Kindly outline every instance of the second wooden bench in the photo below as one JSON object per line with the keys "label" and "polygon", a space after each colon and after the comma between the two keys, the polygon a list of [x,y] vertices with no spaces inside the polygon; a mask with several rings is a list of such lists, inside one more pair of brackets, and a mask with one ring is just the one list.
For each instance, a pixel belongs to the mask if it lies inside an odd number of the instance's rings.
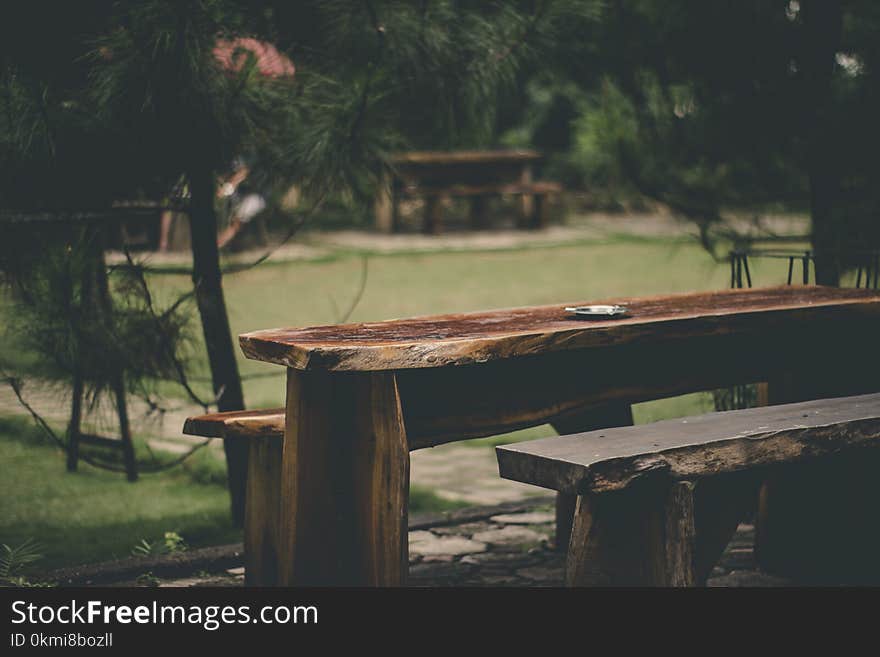
{"label": "second wooden bench", "polygon": [[242,438],[248,440],[248,464],[244,527],[245,582],[249,586],[267,586],[276,585],[278,580],[278,521],[281,487],[281,461],[283,442],[284,408],[217,413],[187,418],[183,430],[185,434],[213,438]]}
{"label": "second wooden bench", "polygon": [[[500,476],[579,496],[567,557],[566,582],[570,586],[647,585],[674,586],[702,586],[745,514],[754,507],[758,483],[775,468],[814,464],[855,455],[857,464],[880,447],[880,394],[867,395],[741,410],[550,438],[496,447]],[[853,514],[852,533],[835,537],[863,551],[873,550],[879,539],[875,511],[866,515]],[[851,500],[871,510],[880,500]]]}

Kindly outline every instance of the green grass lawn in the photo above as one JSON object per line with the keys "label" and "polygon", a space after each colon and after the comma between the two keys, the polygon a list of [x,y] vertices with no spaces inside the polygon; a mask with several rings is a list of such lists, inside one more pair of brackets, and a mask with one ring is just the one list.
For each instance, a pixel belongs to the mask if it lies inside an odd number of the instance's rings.
{"label": "green grass lawn", "polygon": [[[460,252],[369,256],[367,287],[350,321],[378,320],[422,314],[471,310],[725,288],[729,285],[727,265],[713,260],[700,246],[690,241],[618,239],[612,242],[477,253]],[[215,466],[201,462],[158,475],[147,475],[132,486],[119,475],[96,470],[84,464],[78,474],[66,474],[62,455],[53,447],[43,444],[26,421],[0,421],[0,477],[4,483],[0,504],[0,542],[14,544],[31,537],[46,545],[43,568],[127,556],[138,540],[159,538],[167,531],[175,531],[193,546],[237,540],[240,535],[229,525],[226,489],[216,483]],[[346,308],[359,286],[362,263],[359,254],[343,254],[313,262],[269,263],[224,279],[233,334],[273,327],[333,323],[337,318],[335,307]],[[284,368],[246,360],[239,355],[248,407],[277,406],[283,402]],[[711,398],[705,393],[636,406],[637,422],[711,410]],[[207,366],[199,342],[198,314],[192,305],[193,375],[208,398]],[[151,281],[159,298],[169,299],[192,286],[185,276],[155,275]],[[784,282],[784,272],[778,263],[756,263],[752,272],[757,285]],[[549,434],[549,427],[538,428],[473,442],[478,447]],[[452,506],[428,491],[413,490],[413,511]],[[0,347],[0,362],[26,365],[30,359],[7,340]]]}
{"label": "green grass lawn", "polygon": [[233,528],[229,519],[227,490],[222,485],[197,483],[183,467],[161,474],[144,476],[135,484],[128,483],[122,475],[96,469],[82,462],[77,473],[66,473],[64,454],[53,445],[26,419],[2,418],[0,422],[0,469],[3,473],[3,493],[0,497],[0,542],[15,546],[30,538],[41,544],[44,557],[37,565],[40,571],[62,566],[130,556],[131,550],[142,539],[157,540],[167,531],[176,531],[193,547],[241,540],[240,532]]}
{"label": "green grass lawn", "polygon": [[[29,539],[36,541],[43,556],[34,567],[33,573],[42,573],[55,568],[130,556],[133,547],[143,540],[160,542],[165,532],[176,532],[192,547],[236,542],[242,539],[241,532],[231,525],[228,512],[229,498],[223,479],[217,472],[219,460],[203,450],[184,466],[156,474],[144,474],[136,484],[128,483],[122,475],[94,468],[82,462],[74,474],[65,470],[65,456],[27,418],[0,418],[0,470],[3,481],[3,492],[0,496],[0,542],[14,547]],[[411,512],[454,509],[462,505],[438,497],[428,490],[413,486],[411,493]]]}
{"label": "green grass lawn", "polygon": [[[689,241],[652,241],[623,239],[610,243],[512,250],[503,252],[408,254],[369,257],[367,285],[363,297],[351,316],[351,321],[370,321],[432,313],[461,312],[484,309],[559,302],[596,300],[627,295],[645,295],[725,288],[728,284],[727,264],[715,262],[699,245]],[[337,317],[334,307],[346,308],[356,292],[361,277],[361,256],[348,254],[324,261],[270,264],[226,277],[224,282],[233,334],[266,328],[334,323]],[[247,360],[239,354],[248,407],[277,406],[283,402],[283,368]],[[154,276],[151,283],[166,300],[192,285],[185,276]],[[208,371],[201,354],[196,352],[195,373],[205,379]],[[199,335],[198,317],[193,306],[193,333]]]}

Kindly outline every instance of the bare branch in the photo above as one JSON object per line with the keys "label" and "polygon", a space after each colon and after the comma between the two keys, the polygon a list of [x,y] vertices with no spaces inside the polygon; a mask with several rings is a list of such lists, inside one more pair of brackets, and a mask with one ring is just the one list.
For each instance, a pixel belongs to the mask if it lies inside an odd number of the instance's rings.
{"label": "bare branch", "polygon": [[23,397],[22,390],[22,383],[20,379],[11,376],[1,371],[4,382],[10,385],[19,402],[28,412],[39,427],[63,450],[67,451],[67,445],[52,429],[48,424]]}
{"label": "bare branch", "polygon": [[[67,443],[59,437],[46,421],[23,397],[21,380],[11,376],[0,370],[3,381],[11,387],[19,402],[28,412],[34,421],[56,444],[60,449],[67,451]],[[170,469],[180,464],[196,452],[208,445],[212,439],[208,439],[195,445],[189,450],[170,461],[155,464],[151,466],[138,465],[138,471],[142,473],[155,473]],[[119,473],[126,472],[124,466],[108,463],[81,451],[79,456],[83,461],[96,468]],[[150,449],[151,454],[155,462],[155,457]]]}

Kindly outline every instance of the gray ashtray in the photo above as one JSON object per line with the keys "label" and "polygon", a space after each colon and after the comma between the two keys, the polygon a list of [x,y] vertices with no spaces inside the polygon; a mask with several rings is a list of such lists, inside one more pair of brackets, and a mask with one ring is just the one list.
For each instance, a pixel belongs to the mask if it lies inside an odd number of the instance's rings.
{"label": "gray ashtray", "polygon": [[565,311],[579,317],[590,319],[598,319],[625,316],[628,312],[627,307],[622,305],[591,305],[587,306],[566,307]]}

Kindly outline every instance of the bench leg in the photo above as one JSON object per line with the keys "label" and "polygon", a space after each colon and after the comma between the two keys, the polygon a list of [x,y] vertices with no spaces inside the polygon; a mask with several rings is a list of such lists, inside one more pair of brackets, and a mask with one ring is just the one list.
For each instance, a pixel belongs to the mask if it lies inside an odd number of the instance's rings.
{"label": "bench leg", "polygon": [[396,377],[393,373],[348,373],[304,372],[288,369],[286,424],[282,460],[279,543],[280,547],[279,579],[282,585],[339,585],[392,586],[405,584],[408,565],[407,550],[407,516],[409,477],[409,455]]}
{"label": "bench leg", "polygon": [[548,194],[537,193],[533,197],[533,206],[531,219],[529,228],[534,229],[543,229],[548,223]]}
{"label": "bench leg", "polygon": [[702,584],[697,566],[698,557],[695,485],[688,481],[673,482],[668,494],[662,520],[663,537],[655,537],[654,555],[653,584],[660,586],[675,587],[694,587]]}
{"label": "bench leg", "polygon": [[471,228],[476,230],[481,229],[485,229],[488,225],[488,213],[489,197],[485,195],[477,195],[470,198],[470,222]]}
{"label": "bench leg", "polygon": [[571,586],[643,586],[656,584],[658,577],[656,573],[663,558],[662,545],[663,535],[663,497],[656,484],[634,484],[628,489],[602,494],[587,494],[578,497],[566,566],[566,585]]}
{"label": "bench leg", "polygon": [[424,232],[427,234],[439,234],[443,232],[442,219],[443,204],[441,197],[432,195],[425,198],[425,203]]}
{"label": "bench leg", "polygon": [[[554,419],[550,424],[558,434],[562,435],[590,431],[597,429],[630,426],[634,423],[630,404],[610,403],[604,405],[592,407],[563,415]],[[556,533],[555,546],[558,551],[566,551],[568,547],[577,500],[577,495],[563,493],[557,493],[555,510],[556,522]]]}
{"label": "bench leg", "polygon": [[278,573],[279,556],[278,539],[282,457],[282,439],[276,436],[266,437],[249,437],[249,446],[244,535],[245,565],[245,585],[250,586],[275,586],[279,584]]}
{"label": "bench leg", "polygon": [[382,233],[390,233],[394,232],[395,228],[394,216],[395,212],[395,203],[393,186],[394,182],[390,175],[385,174],[378,183],[374,200],[374,223],[376,231]]}
{"label": "bench leg", "polygon": [[392,232],[396,233],[400,232],[402,227],[401,222],[400,206],[401,194],[399,188],[396,186],[392,188],[391,195],[391,214]]}
{"label": "bench leg", "polygon": [[597,495],[591,494],[579,496],[566,565],[566,585],[574,586],[702,586],[735,531],[744,508],[744,498],[730,495],[737,489],[702,487],[703,483],[686,481],[662,482],[639,482],[624,490]]}
{"label": "bench leg", "polygon": [[557,552],[564,552],[568,550],[572,531],[574,517],[577,509],[577,504],[578,496],[571,494],[558,492],[556,495],[555,506],[555,539],[554,546]]}
{"label": "bench leg", "polygon": [[761,570],[801,581],[822,584],[880,584],[880,566],[876,560],[880,549],[880,525],[877,521],[878,486],[876,480],[880,459],[873,452],[794,466],[779,471],[765,481],[761,490],[756,527],[756,554]]}
{"label": "bench leg", "polygon": [[[532,194],[523,194],[520,198],[519,207],[520,213],[518,219],[518,223],[521,228],[527,226],[530,219],[533,215],[534,209],[534,199]],[[525,165],[522,169],[519,182],[524,186],[530,185],[533,181],[533,167],[530,165]]]}

